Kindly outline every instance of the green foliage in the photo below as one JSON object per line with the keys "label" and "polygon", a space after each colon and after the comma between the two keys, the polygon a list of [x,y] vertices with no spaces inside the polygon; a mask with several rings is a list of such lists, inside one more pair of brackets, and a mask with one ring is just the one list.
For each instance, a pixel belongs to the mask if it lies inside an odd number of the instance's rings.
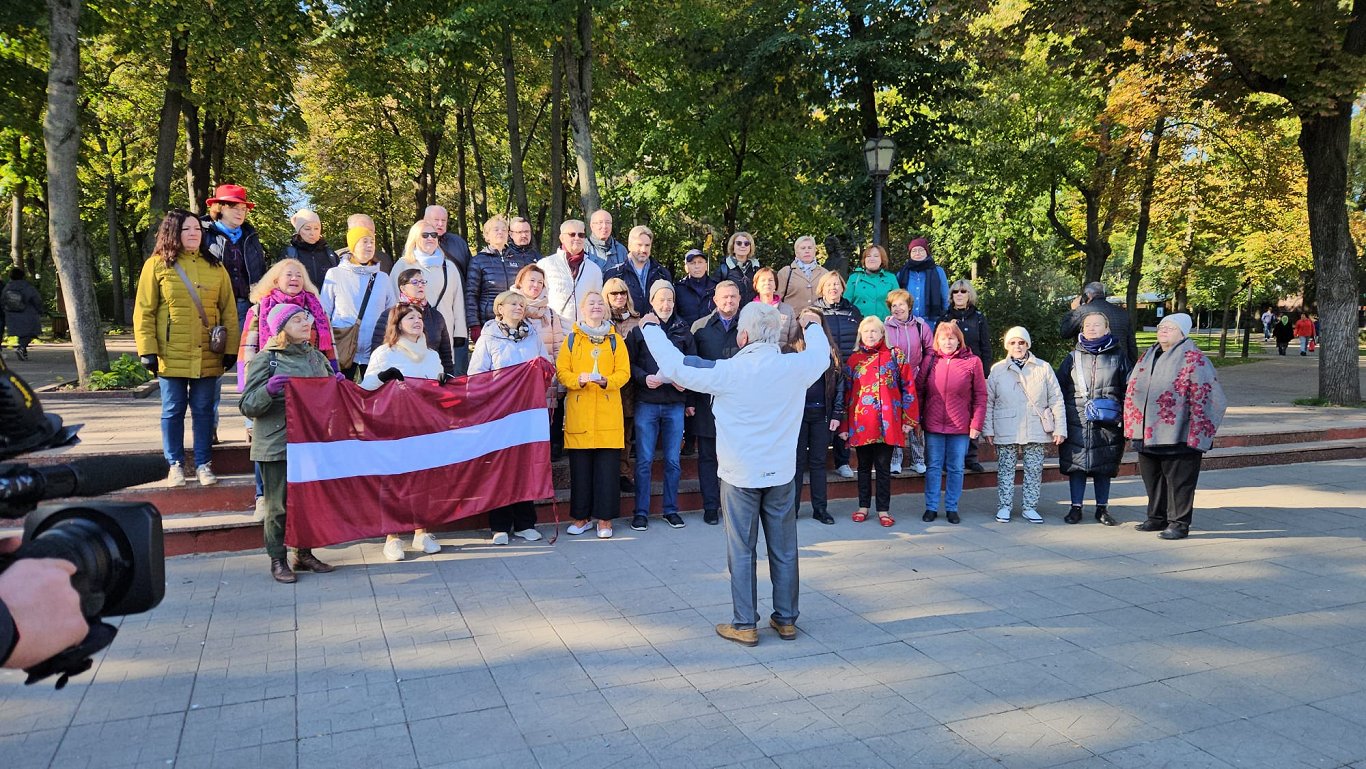
{"label": "green foliage", "polygon": [[91,390],[117,390],[130,389],[147,382],[153,378],[151,372],[143,366],[135,356],[125,353],[117,359],[111,362],[109,371],[95,371],[91,375],[86,387]]}
{"label": "green foliage", "polygon": [[1000,273],[976,285],[979,296],[979,307],[990,323],[993,333],[999,337],[1012,326],[1022,326],[1029,330],[1032,339],[1031,352],[1056,368],[1074,345],[1074,340],[1062,340],[1057,332],[1063,317],[1069,309],[1066,300],[1054,292],[1058,276],[1046,270],[1033,270],[1014,276]]}

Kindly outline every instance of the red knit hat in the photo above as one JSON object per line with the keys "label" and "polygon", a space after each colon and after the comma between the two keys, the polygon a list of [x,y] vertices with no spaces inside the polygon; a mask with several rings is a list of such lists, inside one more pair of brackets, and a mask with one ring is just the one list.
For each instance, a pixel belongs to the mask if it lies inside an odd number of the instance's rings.
{"label": "red knit hat", "polygon": [[908,245],[908,253],[915,248],[918,247],[925,249],[926,253],[929,254],[929,243],[927,239],[922,237],[923,238],[916,238],[910,241]]}

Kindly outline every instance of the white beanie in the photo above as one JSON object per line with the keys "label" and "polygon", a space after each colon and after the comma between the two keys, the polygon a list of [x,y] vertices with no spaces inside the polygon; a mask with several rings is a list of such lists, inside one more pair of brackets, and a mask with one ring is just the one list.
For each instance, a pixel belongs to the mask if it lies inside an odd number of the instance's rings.
{"label": "white beanie", "polygon": [[1183,336],[1189,336],[1193,323],[1191,316],[1185,313],[1176,313],[1165,316],[1158,325],[1171,324],[1181,331]]}
{"label": "white beanie", "polygon": [[666,280],[661,278],[654,281],[649,288],[649,301],[653,301],[654,296],[661,290],[668,290],[671,294],[675,292],[673,284]]}
{"label": "white beanie", "polygon": [[1009,329],[1004,336],[1004,341],[1007,345],[1012,339],[1017,338],[1023,339],[1026,343],[1032,347],[1032,339],[1027,329],[1021,326],[1016,326]]}
{"label": "white beanie", "polygon": [[295,230],[296,234],[307,224],[312,223],[320,223],[320,217],[314,212],[307,209],[301,209],[289,218]]}

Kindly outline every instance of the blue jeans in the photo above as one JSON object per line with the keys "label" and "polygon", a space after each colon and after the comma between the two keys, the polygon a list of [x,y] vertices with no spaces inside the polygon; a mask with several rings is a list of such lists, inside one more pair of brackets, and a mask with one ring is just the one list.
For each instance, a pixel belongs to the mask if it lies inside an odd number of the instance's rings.
{"label": "blue jeans", "polygon": [[[1084,473],[1071,473],[1069,479],[1070,503],[1077,506],[1082,506],[1085,497],[1086,483],[1088,476]],[[1108,502],[1112,478],[1104,475],[1094,475],[1095,504],[1099,506],[1107,506]]]}
{"label": "blue jeans", "polygon": [[680,453],[683,434],[684,405],[644,403],[636,401],[634,413],[636,464],[635,469],[636,496],[634,515],[649,515],[653,463],[657,441],[662,437],[664,457],[663,514],[678,513],[678,489],[681,473]]}
{"label": "blue jeans", "polygon": [[947,485],[944,502],[946,511],[957,511],[963,487],[964,461],[969,442],[969,436],[965,434],[940,434],[926,432],[925,439],[927,462],[927,471],[925,475],[924,491],[926,511],[939,512],[941,480],[947,471]]}
{"label": "blue jeans", "polygon": [[214,428],[216,394],[219,389],[219,377],[188,378],[184,377],[159,377],[162,403],[161,424],[164,456],[170,465],[184,463],[184,417],[187,406],[191,413],[194,453],[194,459],[196,466],[211,462],[212,437]]}
{"label": "blue jeans", "polygon": [[468,372],[470,355],[468,346],[456,346],[453,350],[453,365],[456,375],[464,375]]}
{"label": "blue jeans", "polygon": [[759,526],[763,528],[772,587],[773,619],[780,624],[795,624],[798,614],[799,577],[797,531],[795,519],[795,484],[790,482],[774,487],[752,489],[735,487],[721,480],[723,519],[727,541],[727,554],[733,604],[733,626],[749,630],[757,625],[757,543]]}

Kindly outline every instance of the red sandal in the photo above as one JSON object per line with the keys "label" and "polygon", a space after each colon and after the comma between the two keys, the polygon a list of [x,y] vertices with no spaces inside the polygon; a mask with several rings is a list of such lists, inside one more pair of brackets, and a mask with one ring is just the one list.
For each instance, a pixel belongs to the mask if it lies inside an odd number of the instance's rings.
{"label": "red sandal", "polygon": [[860,510],[856,512],[852,515],[852,522],[863,522],[867,520],[868,515],[867,511]]}
{"label": "red sandal", "polygon": [[879,516],[879,521],[882,527],[890,527],[895,524],[895,519],[890,514],[880,513]]}

